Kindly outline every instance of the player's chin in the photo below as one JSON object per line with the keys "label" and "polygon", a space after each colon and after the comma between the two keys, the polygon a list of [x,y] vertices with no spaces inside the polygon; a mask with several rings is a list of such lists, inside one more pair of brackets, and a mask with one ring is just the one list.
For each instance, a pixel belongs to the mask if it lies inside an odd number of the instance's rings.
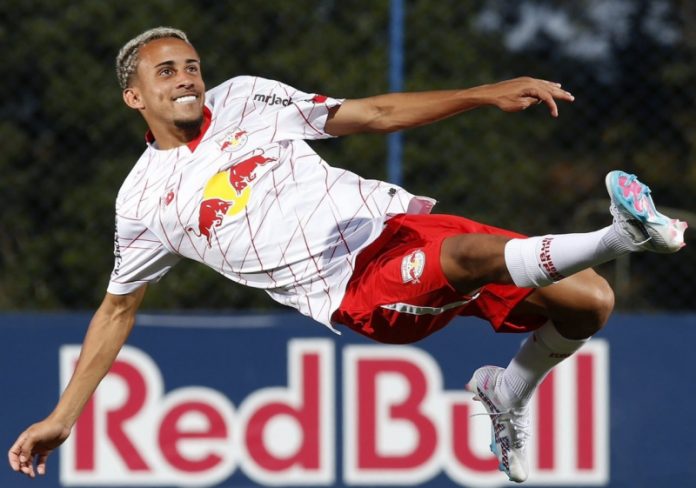
{"label": "player's chin", "polygon": [[204,119],[202,109],[198,113],[194,112],[190,114],[178,114],[174,121],[174,125],[180,129],[184,129],[186,130],[199,128],[202,124]]}

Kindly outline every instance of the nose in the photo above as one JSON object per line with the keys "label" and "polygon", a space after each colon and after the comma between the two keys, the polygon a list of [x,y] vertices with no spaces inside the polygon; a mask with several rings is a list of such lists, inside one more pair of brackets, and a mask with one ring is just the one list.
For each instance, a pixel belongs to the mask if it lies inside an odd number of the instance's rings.
{"label": "nose", "polygon": [[177,88],[184,88],[188,89],[194,87],[194,75],[193,75],[185,70],[182,70],[177,73],[177,78],[176,80],[177,84]]}
{"label": "nose", "polygon": [[193,88],[194,84],[193,80],[187,75],[181,75],[178,77],[177,84],[177,88],[183,88],[188,89]]}

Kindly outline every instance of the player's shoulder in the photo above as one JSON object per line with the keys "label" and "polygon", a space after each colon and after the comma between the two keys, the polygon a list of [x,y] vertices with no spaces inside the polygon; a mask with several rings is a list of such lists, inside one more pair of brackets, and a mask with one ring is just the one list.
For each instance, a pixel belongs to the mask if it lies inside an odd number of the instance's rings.
{"label": "player's shoulder", "polygon": [[229,79],[212,88],[206,92],[206,101],[213,109],[219,104],[228,105],[236,100],[238,101],[255,100],[263,99],[267,95],[277,91],[279,96],[281,92],[287,92],[289,87],[282,82],[258,76],[250,75],[241,75]]}
{"label": "player's shoulder", "polygon": [[241,75],[229,79],[212,88],[206,92],[206,100],[210,103],[214,103],[223,99],[227,101],[237,98],[249,98],[252,94],[257,86],[266,84],[270,80],[250,75]]}

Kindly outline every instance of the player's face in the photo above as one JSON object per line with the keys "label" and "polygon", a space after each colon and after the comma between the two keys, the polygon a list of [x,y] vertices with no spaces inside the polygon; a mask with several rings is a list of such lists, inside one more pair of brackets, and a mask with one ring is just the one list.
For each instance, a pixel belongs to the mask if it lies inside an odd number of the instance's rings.
{"label": "player's face", "polygon": [[140,49],[137,71],[132,83],[132,89],[139,103],[136,108],[140,109],[149,125],[173,125],[179,128],[197,128],[202,123],[205,89],[202,77],[199,57],[191,45],[179,39],[173,38],[164,38],[149,42]]}

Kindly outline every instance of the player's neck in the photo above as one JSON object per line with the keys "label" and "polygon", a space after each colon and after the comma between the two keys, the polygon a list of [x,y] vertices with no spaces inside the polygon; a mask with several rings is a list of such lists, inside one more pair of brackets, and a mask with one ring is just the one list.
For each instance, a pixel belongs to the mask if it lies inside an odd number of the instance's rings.
{"label": "player's neck", "polygon": [[161,127],[154,125],[149,126],[150,132],[156,142],[158,149],[165,150],[171,149],[188,144],[199,136],[202,123],[197,123],[199,124],[182,127],[173,126]]}

